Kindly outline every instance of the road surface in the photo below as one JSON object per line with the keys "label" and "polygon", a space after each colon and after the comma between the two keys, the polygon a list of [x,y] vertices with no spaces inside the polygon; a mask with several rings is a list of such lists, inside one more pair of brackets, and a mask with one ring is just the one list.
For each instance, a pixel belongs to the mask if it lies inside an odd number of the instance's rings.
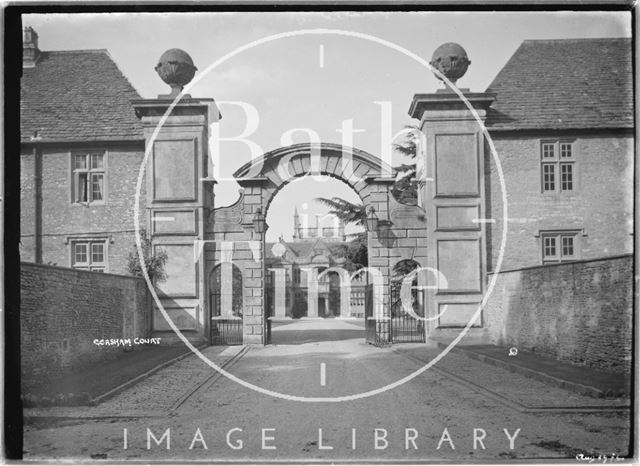
{"label": "road surface", "polygon": [[[393,389],[352,401],[332,402],[305,402],[288,400],[260,393],[217,374],[195,356],[162,370],[146,381],[98,407],[32,410],[27,421],[25,441],[26,459],[57,458],[131,460],[231,460],[350,461],[495,460],[521,458],[558,458],[598,452],[623,456],[627,450],[629,426],[628,415],[620,412],[566,413],[560,407],[601,406],[604,401],[584,398],[513,374],[501,373],[500,369],[450,353],[435,367]],[[380,349],[364,343],[362,323],[337,320],[295,321],[273,326],[273,345],[243,350],[227,367],[230,373],[251,384],[281,394],[302,397],[345,397],[379,389],[402,379],[424,366],[415,355],[434,357],[440,350],[413,343]],[[528,405],[555,407],[553,412],[526,413],[503,400],[510,397]]]}

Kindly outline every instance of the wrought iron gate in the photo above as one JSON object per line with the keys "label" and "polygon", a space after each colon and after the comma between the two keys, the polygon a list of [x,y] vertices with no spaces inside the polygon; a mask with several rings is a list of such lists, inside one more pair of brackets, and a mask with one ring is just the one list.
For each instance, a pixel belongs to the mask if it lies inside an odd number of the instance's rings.
{"label": "wrought iron gate", "polygon": [[[242,295],[235,290],[231,297],[232,303],[231,314],[226,313],[223,316],[222,309],[221,282],[221,271],[220,266],[216,266],[213,270],[210,279],[210,341],[211,345],[243,345]],[[241,289],[242,280],[240,272],[233,269],[234,280],[239,280],[235,287]]]}
{"label": "wrought iron gate", "polygon": [[233,316],[225,317],[221,316],[221,297],[219,293],[211,293],[210,302],[212,307],[211,311],[210,340],[212,345],[243,345],[243,320],[241,316]]}
{"label": "wrought iron gate", "polygon": [[274,315],[274,305],[275,307],[273,288],[270,283],[265,287],[265,344],[271,344],[272,340],[271,333],[272,321],[271,317],[275,316]]}
{"label": "wrought iron gate", "polygon": [[[405,310],[403,308],[400,293],[400,282],[394,282],[391,287],[391,295],[390,299],[391,307],[391,343],[422,342],[426,342],[425,323],[423,320],[417,319]],[[422,291],[412,288],[411,298],[412,302],[411,305],[414,313],[420,317],[424,317],[424,300]]]}
{"label": "wrought iron gate", "polygon": [[216,319],[212,319],[211,326],[211,345],[243,345],[243,334],[242,330],[243,326],[241,318],[220,318]]}
{"label": "wrought iron gate", "polygon": [[388,338],[390,330],[390,320],[376,320],[376,316],[374,314],[374,305],[373,284],[369,284],[365,286],[365,342],[378,346],[387,346],[390,342]]}
{"label": "wrought iron gate", "polygon": [[370,284],[365,286],[364,314],[365,322],[365,339],[367,343],[375,343],[376,339],[376,332],[375,319],[373,315],[373,285]]}

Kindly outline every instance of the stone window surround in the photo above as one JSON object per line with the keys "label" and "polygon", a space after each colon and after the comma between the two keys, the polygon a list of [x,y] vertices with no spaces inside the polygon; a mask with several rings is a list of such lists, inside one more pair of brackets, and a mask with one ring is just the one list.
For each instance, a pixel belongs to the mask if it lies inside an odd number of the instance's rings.
{"label": "stone window surround", "polygon": [[[542,264],[544,265],[548,264],[563,263],[575,261],[581,259],[581,238],[588,235],[584,231],[584,229],[560,229],[556,230],[539,230],[535,236],[535,237],[539,239],[538,244]],[[556,255],[550,258],[545,257],[545,238],[549,238],[551,237],[556,238],[555,247]],[[564,257],[562,249],[562,237],[572,237],[573,241],[572,245],[573,253],[570,257]]]}
{"label": "stone window surround", "polygon": [[[86,236],[68,236],[66,239],[65,244],[69,245],[69,267],[75,269],[92,271],[93,268],[101,269],[101,272],[108,273],[109,271],[109,244],[114,242],[113,241],[110,235],[88,235]],[[77,267],[74,265],[75,245],[79,243],[86,243],[88,246],[87,251],[89,261],[88,259],[87,267]],[[91,243],[102,243],[104,246],[103,252],[105,261],[98,266],[91,266]]]}
{"label": "stone window surround", "polygon": [[[545,194],[574,193],[578,190],[577,149],[576,138],[541,138],[539,146],[540,174],[540,185],[541,193]],[[561,176],[562,166],[571,165],[571,189],[562,189],[562,181]],[[545,167],[553,167],[554,184],[553,189],[545,189],[545,184],[544,173]],[[562,144],[569,144],[571,148],[571,157],[561,156]],[[545,157],[545,146],[553,145],[554,150],[553,157]]]}
{"label": "stone window surround", "polygon": [[[85,149],[82,148],[69,151],[69,183],[70,203],[74,206],[99,206],[106,205],[108,200],[108,150],[101,148],[95,149],[89,148]],[[99,154],[103,155],[103,160],[102,169],[98,171],[103,174],[103,192],[102,199],[97,201],[91,200],[84,202],[77,201],[76,194],[76,184],[77,186],[75,167],[75,157],[78,155],[83,155],[88,156],[88,163],[91,164],[91,154]],[[90,196],[91,184],[89,181],[89,190],[88,197]],[[86,172],[91,173],[90,165]]]}

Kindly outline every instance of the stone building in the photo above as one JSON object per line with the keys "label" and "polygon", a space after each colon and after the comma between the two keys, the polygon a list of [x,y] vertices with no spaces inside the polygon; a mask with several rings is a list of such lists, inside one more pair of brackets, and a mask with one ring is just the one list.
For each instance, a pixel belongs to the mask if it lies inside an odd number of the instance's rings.
{"label": "stone building", "polygon": [[[382,342],[392,341],[391,275],[398,265],[407,262],[439,271],[448,281],[444,288],[426,276],[426,290],[420,300],[430,320],[420,329],[430,338],[451,335],[471,323],[473,334],[488,340],[487,328],[497,325],[491,310],[477,311],[490,282],[501,271],[616,257],[632,252],[632,214],[634,130],[631,39],[525,40],[484,93],[463,90],[469,106],[451,91],[415,95],[409,110],[427,138],[427,150],[421,168],[418,205],[404,205],[390,194],[394,182],[388,167],[375,154],[321,143],[320,173],[340,179],[353,188],[366,207],[370,272],[365,281],[383,290],[371,300],[373,333]],[[134,243],[133,194],[146,147],[151,149],[141,193],[140,220],[152,237],[154,248],[169,252],[168,281],[158,286],[163,311],[156,308],[151,331],[169,337],[173,329],[164,316],[191,341],[208,340],[217,320],[236,319],[241,343],[267,344],[268,280],[283,280],[281,273],[266,274],[266,269],[277,262],[273,249],[283,252],[291,281],[296,281],[295,265],[305,262],[326,267],[335,263],[331,252],[340,242],[315,229],[314,243],[306,244],[312,232],[296,229],[297,241],[265,244],[265,214],[274,195],[289,181],[281,179],[277,164],[287,159],[289,173],[298,177],[310,172],[311,143],[278,148],[242,167],[233,175],[244,190],[236,203],[226,207],[215,206],[213,168],[208,153],[209,126],[221,119],[213,99],[185,97],[176,104],[155,141],[153,133],[177,94],[142,100],[105,50],[40,52],[36,32],[27,27],[24,38],[24,64],[21,95],[21,236],[23,260],[123,274],[127,255]],[[167,51],[187,68],[194,66],[185,52]],[[225,282],[242,291],[240,296],[220,289]],[[162,76],[173,88],[185,85]],[[485,123],[491,143],[477,119]],[[503,198],[509,203],[505,222]],[[501,166],[492,155],[492,144]],[[287,297],[273,296],[274,303]],[[307,315],[319,314],[308,308]]]}
{"label": "stone building", "polygon": [[20,231],[22,260],[102,272],[125,273],[126,257],[134,244],[133,193],[145,146],[141,124],[129,100],[141,98],[106,50],[44,51],[39,49],[37,32],[27,27],[24,33],[23,73],[21,83],[21,220]]}
{"label": "stone building", "polygon": [[[476,312],[487,290],[491,273],[542,265],[618,256],[633,252],[633,164],[634,129],[631,39],[577,39],[573,40],[531,40],[522,43],[484,93],[473,93],[463,89],[468,106],[453,92],[415,95],[408,113],[418,120],[427,142],[419,199],[427,218],[427,265],[441,271],[448,280],[447,289],[429,290],[428,304],[438,316],[447,310],[446,326],[440,318],[434,332],[446,333],[448,327],[461,328],[473,319],[474,333],[483,335],[483,322],[490,316]],[[500,166],[492,155],[491,146],[477,121],[482,121],[490,134]],[[503,200],[507,200],[506,225]],[[458,49],[448,53],[467,55]],[[504,244],[504,254],[499,265],[500,253]]]}
{"label": "stone building", "polygon": [[[633,209],[634,135],[632,39],[578,39],[574,40],[533,40],[523,42],[486,91],[497,96],[488,111],[486,122],[502,165],[508,202],[508,234],[502,270],[576,260],[592,259],[629,253],[633,250]],[[497,220],[491,227],[486,270],[495,270],[501,236],[502,220],[501,190],[495,163],[490,157],[487,164],[487,216]]]}
{"label": "stone building", "polygon": [[[362,317],[364,313],[364,290],[366,283],[366,274],[356,275],[350,283],[340,279],[337,273],[328,271],[332,267],[345,267],[344,252],[349,243],[346,235],[344,223],[335,217],[335,225],[326,226],[317,214],[315,226],[303,226],[296,206],[293,216],[294,231],[292,241],[286,241],[281,237],[278,242],[265,244],[267,274],[266,284],[268,315],[277,318],[290,317]],[[312,280],[317,275],[319,280]]]}

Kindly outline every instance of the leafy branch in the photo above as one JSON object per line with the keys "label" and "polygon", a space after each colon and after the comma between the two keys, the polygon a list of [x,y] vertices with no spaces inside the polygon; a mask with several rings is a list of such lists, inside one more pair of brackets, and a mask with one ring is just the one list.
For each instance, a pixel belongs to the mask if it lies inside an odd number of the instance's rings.
{"label": "leafy branch", "polygon": [[354,224],[360,226],[364,226],[366,221],[366,214],[364,205],[350,202],[344,199],[338,197],[328,198],[320,197],[315,199],[316,201],[330,208],[329,212],[346,224]]}
{"label": "leafy branch", "polygon": [[[140,230],[142,251],[144,260],[144,267],[152,283],[156,283],[165,281],[167,277],[165,267],[168,257],[166,251],[160,249],[154,252],[152,243],[145,230]],[[142,266],[137,248],[134,244],[133,248],[129,253],[127,259],[127,270],[128,274],[139,277],[144,277]]]}

